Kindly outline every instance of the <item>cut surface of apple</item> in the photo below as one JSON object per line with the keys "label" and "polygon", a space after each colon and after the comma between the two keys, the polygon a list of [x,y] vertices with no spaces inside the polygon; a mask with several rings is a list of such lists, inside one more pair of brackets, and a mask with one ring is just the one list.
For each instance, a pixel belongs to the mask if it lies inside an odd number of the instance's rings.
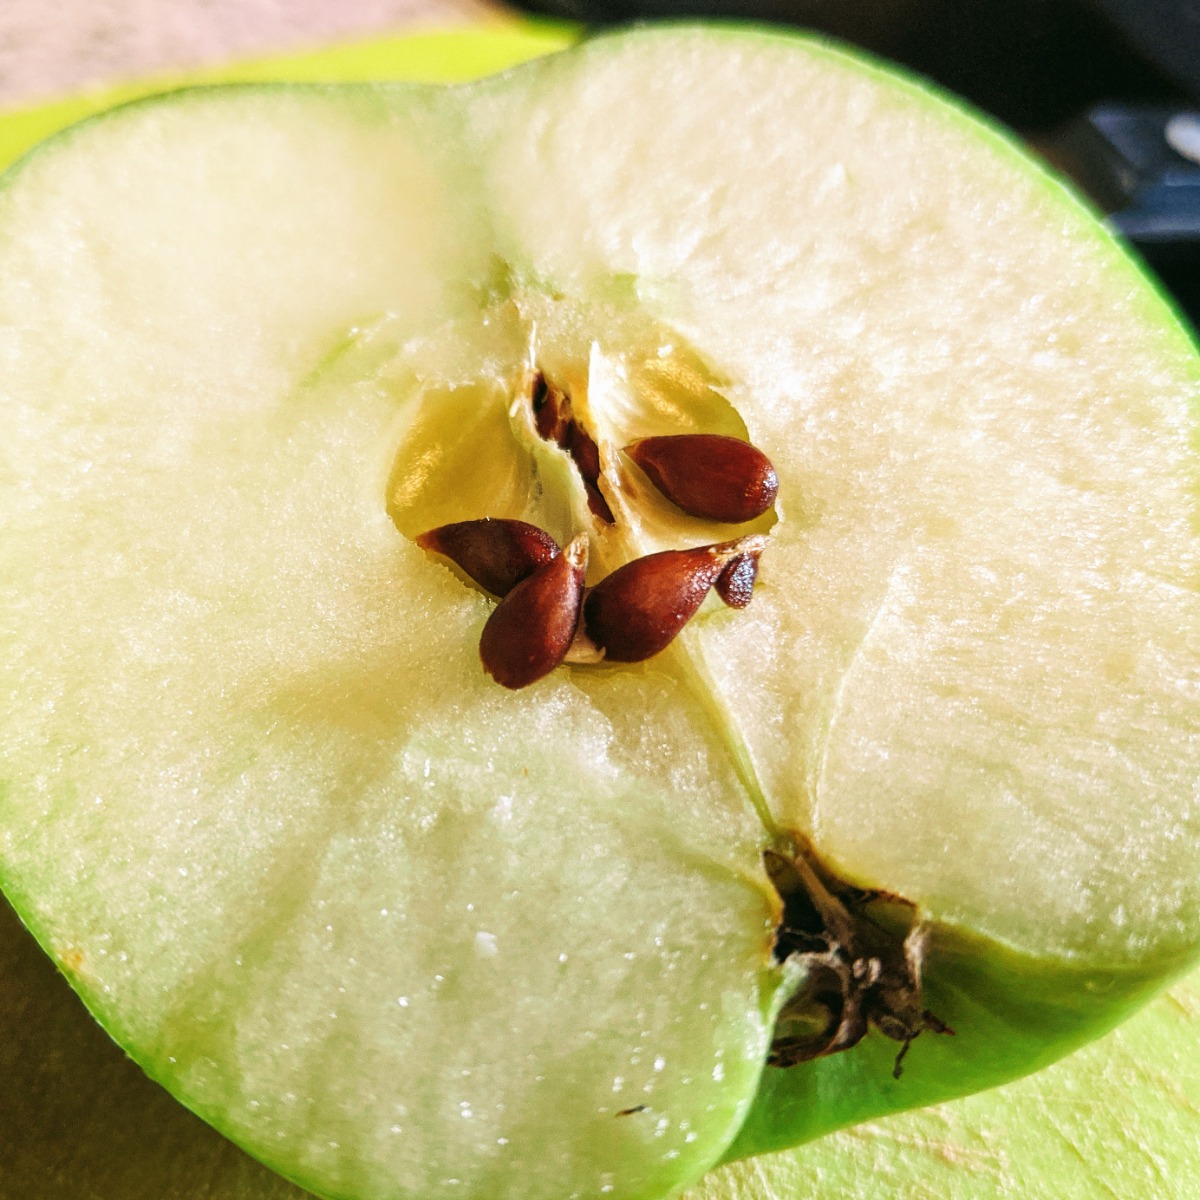
{"label": "cut surface of apple", "polygon": [[[677,1191],[714,1164],[1029,1072],[1104,1029],[1194,960],[1200,935],[1200,542],[1195,441],[1200,362],[1167,306],[1089,215],[996,134],[909,83],[817,43],[750,32],[680,29],[607,38],[476,85],[216,89],[134,106],[61,135],[15,169],[0,196],[0,564],[10,584],[0,596],[0,878],[14,905],[104,1025],[152,1077],[267,1164],[329,1197],[650,1198]],[[563,544],[587,534],[590,584],[637,556],[750,534],[767,542],[748,609],[708,602],[665,652],[645,663],[568,664],[517,693],[487,678],[475,648],[493,603],[413,540],[435,526],[488,516],[531,521]],[[738,529],[680,514],[622,452],[639,437],[714,433],[753,442],[779,475],[775,505]],[[548,379],[596,445],[606,517],[564,446],[539,434],[532,396]]]}

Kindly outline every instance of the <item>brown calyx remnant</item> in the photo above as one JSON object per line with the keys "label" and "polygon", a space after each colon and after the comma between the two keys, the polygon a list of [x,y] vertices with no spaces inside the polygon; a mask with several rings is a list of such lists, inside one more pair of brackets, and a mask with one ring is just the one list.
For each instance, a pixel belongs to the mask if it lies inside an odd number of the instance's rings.
{"label": "brown calyx remnant", "polygon": [[424,549],[447,557],[484,590],[503,598],[520,582],[559,554],[559,546],[550,535],[536,526],[523,521],[499,518],[483,518],[444,525],[419,535],[414,541]]}
{"label": "brown calyx remnant", "polygon": [[822,864],[810,847],[799,842],[787,852],[771,849],[764,851],[764,866],[783,903],[783,916],[777,931],[774,956],[778,962],[799,957],[807,971],[803,984],[781,1011],[767,1063],[785,1068],[852,1048],[874,1027],[900,1045],[892,1075],[899,1079],[909,1046],[924,1031],[952,1036],[954,1031],[923,1006],[922,971],[929,928],[917,919],[913,904],[889,893],[859,889],[840,880]]}
{"label": "brown calyx remnant", "polygon": [[584,625],[589,638],[603,650],[608,661],[640,662],[664,650],[698,609],[727,566],[736,558],[761,554],[766,539],[760,535],[686,550],[669,550],[638,558],[610,574],[590,591],[584,606]]}
{"label": "brown calyx remnant", "polygon": [[525,687],[548,674],[562,662],[573,642],[579,623],[588,553],[586,535],[580,534],[566,548],[512,588],[493,612],[484,627],[479,648],[484,669],[502,686],[513,690]]}
{"label": "brown calyx remnant", "polygon": [[778,479],[774,467],[766,456],[752,444],[729,436],[710,434],[681,434],[643,438],[626,447],[624,452],[645,474],[666,499],[689,516],[725,523],[744,523],[763,515],[775,502],[778,491]]}
{"label": "brown calyx remnant", "polygon": [[574,416],[570,396],[560,388],[548,382],[543,373],[539,372],[533,378],[530,396],[537,431],[544,440],[555,443],[568,454],[576,465],[585,488],[589,508],[593,515],[608,524],[613,524],[616,518],[600,489],[601,466],[598,447],[594,439]]}

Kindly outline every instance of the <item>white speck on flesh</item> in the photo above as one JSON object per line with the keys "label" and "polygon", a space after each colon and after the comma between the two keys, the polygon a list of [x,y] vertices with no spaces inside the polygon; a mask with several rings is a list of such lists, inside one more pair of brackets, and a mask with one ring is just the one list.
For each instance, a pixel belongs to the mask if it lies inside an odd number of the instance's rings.
{"label": "white speck on flesh", "polygon": [[398,998],[397,1002],[400,1007],[408,1007],[410,1002],[408,996],[402,996]]}
{"label": "white speck on flesh", "polygon": [[712,1079],[717,1082],[723,1081],[725,1075],[724,1063],[717,1063],[714,1067],[712,1073]]}
{"label": "white speck on flesh", "polygon": [[666,1059],[660,1055],[654,1061],[653,1066],[654,1072],[660,1072],[666,1067]]}
{"label": "white speck on flesh", "polygon": [[487,958],[496,956],[498,952],[497,938],[495,934],[481,930],[475,934],[475,951],[478,956]]}

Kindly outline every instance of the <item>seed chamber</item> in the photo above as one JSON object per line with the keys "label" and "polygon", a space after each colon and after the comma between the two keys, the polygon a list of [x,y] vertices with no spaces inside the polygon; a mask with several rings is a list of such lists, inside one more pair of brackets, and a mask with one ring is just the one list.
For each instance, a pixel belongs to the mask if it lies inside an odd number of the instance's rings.
{"label": "seed chamber", "polygon": [[386,339],[386,321],[379,323],[356,352],[385,361],[376,368],[378,379],[401,401],[386,488],[386,509],[399,531],[412,540],[433,527],[486,516],[523,520],[544,529],[562,545],[581,532],[589,535],[589,586],[634,558],[666,549],[689,548],[769,531],[779,518],[775,507],[750,522],[726,523],[685,515],[665,498],[623,450],[641,438],[702,433],[750,440],[745,423],[725,394],[729,381],[678,334],[640,311],[530,292],[503,296],[471,318],[455,320],[433,334],[380,354],[379,343]]}

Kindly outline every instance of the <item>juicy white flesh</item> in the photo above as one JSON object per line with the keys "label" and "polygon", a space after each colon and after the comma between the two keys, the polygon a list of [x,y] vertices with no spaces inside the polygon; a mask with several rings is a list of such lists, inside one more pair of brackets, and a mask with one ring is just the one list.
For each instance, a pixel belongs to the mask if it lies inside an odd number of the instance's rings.
{"label": "juicy white flesh", "polygon": [[[471,90],[194,95],[83,130],[31,161],[0,200],[0,474],[3,661],[0,869],[16,901],[118,1039],[204,1116],[308,1185],[334,1195],[485,1198],[652,1197],[692,1178],[722,1152],[753,1096],[784,979],[768,962],[774,909],[757,855],[776,827],[807,831],[844,872],[1032,955],[1153,971],[1196,941],[1200,620],[1192,438],[1198,369],[1184,340],[1117,253],[1049,186],[932,101],[793,42],[683,33],[608,42]],[[582,304],[620,279],[646,317],[702,351],[781,478],[780,516],[751,609],[705,613],[684,637],[702,671],[569,669],[513,696],[485,679],[474,646],[490,605],[399,535],[384,509],[411,386],[516,377],[531,330],[507,343],[473,331],[499,260],[520,288]],[[404,369],[350,332],[384,327]],[[600,412],[621,371],[593,383],[587,403]],[[602,319],[582,333],[619,361]],[[430,376],[428,345],[449,347],[443,375]]]}

